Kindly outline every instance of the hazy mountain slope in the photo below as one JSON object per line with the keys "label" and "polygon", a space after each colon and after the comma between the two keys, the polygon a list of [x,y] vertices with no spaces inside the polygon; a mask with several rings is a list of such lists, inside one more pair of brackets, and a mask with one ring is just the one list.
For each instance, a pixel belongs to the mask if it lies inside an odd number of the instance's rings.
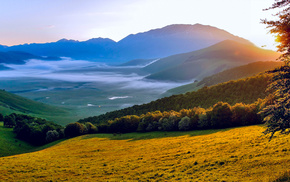
{"label": "hazy mountain slope", "polygon": [[10,51],[6,52],[0,52],[0,63],[17,64],[21,64],[25,63],[25,60],[32,59],[50,60],[55,59],[53,60],[57,60],[60,58],[54,57],[42,57],[31,54],[26,52],[16,51]]}
{"label": "hazy mountain slope", "polygon": [[192,91],[195,91],[204,86],[210,86],[224,82],[230,81],[231,80],[235,80],[243,78],[252,76],[261,72],[263,72],[267,70],[273,69],[284,64],[283,62],[271,61],[267,62],[256,62],[241,66],[226,70],[208,77],[206,77],[199,82],[196,82],[168,90],[164,95],[167,96],[177,94],[181,94]]}
{"label": "hazy mountain slope", "polygon": [[120,66],[145,66],[151,63],[152,62],[154,62],[154,59],[134,59],[136,60],[132,60],[119,65]]}
{"label": "hazy mountain slope", "polygon": [[233,40],[247,44],[251,44],[250,42],[242,38],[233,35],[223,30],[211,26],[207,26],[199,24],[193,25],[170,25],[162,28],[156,29],[141,33],[133,34],[126,37],[118,42],[114,42],[113,40],[101,38],[91,39],[87,41],[79,41],[63,39],[56,42],[46,43],[39,44],[38,43],[18,45],[4,48],[6,50],[14,50],[23,51],[38,55],[62,56],[69,57],[76,59],[84,59],[107,62],[108,63],[119,63],[135,59],[154,59],[191,51],[198,50],[228,39]]}
{"label": "hazy mountain slope", "polygon": [[[154,73],[147,77],[149,79],[161,80],[178,81],[182,81],[195,79],[200,80],[205,77],[212,75],[225,70],[231,68],[243,65],[254,62],[261,61],[272,61],[279,57],[279,54],[273,51],[261,49],[253,45],[245,44],[230,40],[226,40],[209,47],[201,50],[195,51],[189,53],[172,56],[162,59],[144,68],[144,70]],[[155,71],[159,70],[159,72]]]}
{"label": "hazy mountain slope", "polygon": [[186,25],[179,24],[175,25],[171,25],[158,29],[151,30],[147,32],[130,35],[118,42],[118,46],[120,46],[122,50],[120,53],[122,55],[127,55],[131,56],[130,53],[139,57],[140,58],[159,58],[167,56],[201,49],[212,45],[221,41],[229,39],[232,40],[247,44],[251,44],[249,41],[233,35],[225,31],[211,26],[207,26],[199,24],[191,25]]}
{"label": "hazy mountain slope", "polygon": [[3,90],[0,90],[0,113],[8,113],[15,112],[27,114],[37,114],[50,116],[51,115],[62,115],[66,114],[66,111],[56,107],[47,105],[42,103],[27,99],[23,97],[7,92]]}
{"label": "hazy mountain slope", "polygon": [[73,40],[62,39],[56,42],[46,43],[36,43],[19,45],[8,47],[4,50],[12,50],[23,51],[38,55],[45,56],[54,56],[71,57],[75,59],[88,59],[99,60],[111,58],[114,59],[109,55],[114,55],[112,48],[116,42],[110,39],[97,38],[81,42]]}

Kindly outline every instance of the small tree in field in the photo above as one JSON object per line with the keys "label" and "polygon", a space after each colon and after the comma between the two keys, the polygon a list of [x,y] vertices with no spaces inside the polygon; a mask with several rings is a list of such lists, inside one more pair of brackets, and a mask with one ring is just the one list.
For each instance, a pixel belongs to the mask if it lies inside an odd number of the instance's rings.
{"label": "small tree in field", "polygon": [[279,52],[281,53],[280,60],[285,62],[285,65],[270,72],[275,74],[274,75],[271,83],[268,88],[274,91],[275,98],[277,98],[272,105],[267,106],[262,112],[265,116],[265,121],[267,122],[268,126],[267,130],[263,133],[267,134],[270,133],[271,135],[270,140],[276,132],[289,133],[290,123],[290,68],[289,66],[290,56],[290,0],[275,0],[275,3],[271,7],[265,10],[281,8],[281,10],[276,14],[274,15],[278,17],[278,20],[273,21],[269,21],[265,19],[261,22],[268,25],[267,28],[270,28],[270,33],[276,34],[276,41],[279,43],[277,47]]}

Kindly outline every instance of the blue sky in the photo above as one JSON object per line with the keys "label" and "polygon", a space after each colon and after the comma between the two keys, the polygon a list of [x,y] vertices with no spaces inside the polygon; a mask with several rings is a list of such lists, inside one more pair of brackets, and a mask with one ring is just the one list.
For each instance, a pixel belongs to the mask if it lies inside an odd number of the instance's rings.
{"label": "blue sky", "polygon": [[248,39],[260,47],[264,45],[269,49],[274,49],[274,37],[268,34],[264,24],[260,24],[260,18],[271,18],[272,12],[263,12],[262,9],[270,6],[275,0],[208,0],[204,1],[198,0],[0,0],[0,45],[13,45],[27,43],[33,43],[52,42],[64,38],[77,40],[81,41],[99,37],[110,38],[117,41],[130,34],[147,31],[151,29],[160,28],[172,24],[193,24],[197,23],[214,26],[225,30],[235,35]]}

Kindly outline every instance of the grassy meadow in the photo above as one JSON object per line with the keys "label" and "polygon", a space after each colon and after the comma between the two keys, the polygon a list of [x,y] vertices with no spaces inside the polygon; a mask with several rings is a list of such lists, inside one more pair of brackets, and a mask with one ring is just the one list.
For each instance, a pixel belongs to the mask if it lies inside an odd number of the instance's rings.
{"label": "grassy meadow", "polygon": [[261,133],[266,129],[262,126],[251,126],[224,130],[216,130],[184,132],[169,132],[135,133],[118,135],[106,134],[98,134],[81,136],[64,141],[46,149],[36,152],[0,158],[0,181],[178,181],[273,181],[289,170],[290,164],[290,156],[289,135],[276,135],[269,143],[269,138]]}

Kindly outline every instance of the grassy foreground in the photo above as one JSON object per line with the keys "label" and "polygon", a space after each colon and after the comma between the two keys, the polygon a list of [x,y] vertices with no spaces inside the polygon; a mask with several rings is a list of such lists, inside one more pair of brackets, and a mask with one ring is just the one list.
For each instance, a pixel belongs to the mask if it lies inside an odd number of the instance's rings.
{"label": "grassy foreground", "polygon": [[132,139],[121,139],[120,136],[104,135],[90,135],[77,137],[69,140],[64,141],[52,147],[36,152],[0,158],[0,181],[116,181],[173,181],[177,180],[184,181],[273,181],[290,169],[290,148],[289,144],[290,136],[279,135],[268,142],[268,138],[261,133],[266,129],[261,126],[251,126],[228,130],[224,130],[214,133],[195,136],[194,131],[183,136],[165,137],[147,139],[135,138],[132,136],[120,135],[126,138]]}

